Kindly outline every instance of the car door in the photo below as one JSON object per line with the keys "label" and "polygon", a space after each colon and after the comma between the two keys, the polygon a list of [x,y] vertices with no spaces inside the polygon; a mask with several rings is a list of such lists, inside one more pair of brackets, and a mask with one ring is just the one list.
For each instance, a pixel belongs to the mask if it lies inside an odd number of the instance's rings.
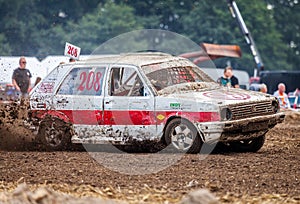
{"label": "car door", "polygon": [[104,135],[99,134],[99,125],[103,125],[103,100],[104,96],[103,91],[103,84],[105,76],[106,68],[105,66],[88,66],[84,66],[76,67],[71,70],[64,79],[58,89],[56,94],[53,99],[53,104],[55,108],[56,112],[60,113],[62,117],[66,117],[72,123],[75,134],[72,138],[72,142],[77,142],[84,143],[87,141],[97,140],[95,137]]}
{"label": "car door", "polygon": [[107,136],[112,138],[116,141],[120,142],[129,143],[133,141],[139,141],[155,139],[156,133],[156,125],[154,109],[154,97],[147,86],[137,68],[133,66],[112,66],[109,71],[106,91],[104,99],[104,122],[107,132]]}

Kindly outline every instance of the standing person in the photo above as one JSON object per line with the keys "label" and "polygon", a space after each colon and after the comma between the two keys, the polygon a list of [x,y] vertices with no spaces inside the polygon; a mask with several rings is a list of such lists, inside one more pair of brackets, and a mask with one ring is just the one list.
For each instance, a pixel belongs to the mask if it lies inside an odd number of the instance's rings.
{"label": "standing person", "polygon": [[27,69],[26,68],[26,62],[27,64],[25,57],[20,57],[19,62],[19,67],[14,70],[12,77],[12,82],[16,90],[21,93],[21,97],[23,98],[27,97],[30,90],[31,78],[32,76],[29,70]]}
{"label": "standing person", "polygon": [[284,83],[279,83],[278,86],[278,90],[274,92],[274,94],[273,95],[278,98],[279,103],[281,108],[285,109],[290,108],[290,104],[288,99],[288,95],[285,93],[286,89],[286,88]]}
{"label": "standing person", "polygon": [[233,71],[232,67],[229,66],[224,69],[224,76],[223,76],[218,79],[218,81],[221,85],[230,87],[239,88],[239,83],[238,78],[233,75]]}

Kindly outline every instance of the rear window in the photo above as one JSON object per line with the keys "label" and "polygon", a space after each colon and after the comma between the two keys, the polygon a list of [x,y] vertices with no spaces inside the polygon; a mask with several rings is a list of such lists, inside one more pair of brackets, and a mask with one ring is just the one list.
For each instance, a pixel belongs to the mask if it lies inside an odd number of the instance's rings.
{"label": "rear window", "polygon": [[62,83],[59,88],[57,94],[64,95],[102,95],[103,78],[105,73],[106,68],[104,67],[82,67],[78,68],[75,68],[71,70]]}

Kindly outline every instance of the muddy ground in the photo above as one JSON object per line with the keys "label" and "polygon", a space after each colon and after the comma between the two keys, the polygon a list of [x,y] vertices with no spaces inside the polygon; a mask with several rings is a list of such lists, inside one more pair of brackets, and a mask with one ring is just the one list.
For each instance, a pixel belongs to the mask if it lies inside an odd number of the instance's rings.
{"label": "muddy ground", "polygon": [[[82,147],[74,151],[64,151],[48,152],[39,150],[39,145],[33,142],[33,135],[22,127],[22,122],[13,122],[13,124],[0,124],[0,203],[7,201],[18,184],[25,183],[33,191],[40,187],[45,187],[59,193],[64,193],[77,197],[86,197],[114,199],[131,203],[176,203],[191,191],[201,188],[207,188],[223,203],[300,203],[300,114],[288,112],[285,122],[276,126],[267,135],[265,145],[256,153],[238,153],[217,151],[208,155],[204,158],[200,155],[185,155],[179,158],[177,162],[157,172],[149,174],[130,175],[121,173],[107,168],[107,163],[114,162],[119,158],[128,161],[119,163],[117,167],[129,169],[142,159],[144,167],[155,168],[156,164],[152,164],[151,154],[143,153],[122,154],[105,150],[98,152],[102,158],[106,158],[101,165],[94,159]],[[167,154],[161,154],[159,158],[163,160],[171,156]],[[139,169],[130,169],[134,172]],[[147,168],[143,171],[147,172]]]}

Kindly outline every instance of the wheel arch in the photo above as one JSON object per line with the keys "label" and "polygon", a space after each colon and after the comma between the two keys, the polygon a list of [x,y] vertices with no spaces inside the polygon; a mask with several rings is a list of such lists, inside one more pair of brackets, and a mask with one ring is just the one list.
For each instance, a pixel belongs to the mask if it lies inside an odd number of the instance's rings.
{"label": "wheel arch", "polygon": [[58,111],[49,111],[45,112],[41,117],[41,120],[45,119],[45,118],[50,116],[51,117],[57,118],[65,122],[66,123],[71,123],[71,120],[67,115],[62,112]]}
{"label": "wheel arch", "polygon": [[[36,139],[39,142],[41,142],[46,150],[54,151],[59,150],[66,150],[71,147],[71,143],[72,131],[71,123],[66,122],[67,120],[66,118],[61,115],[57,114],[44,114],[43,117],[40,122]],[[59,138],[58,140],[52,138],[52,134],[53,136],[54,134],[55,138]],[[55,127],[52,125],[56,123]],[[53,140],[56,144],[54,145]],[[54,132],[51,131],[54,130]],[[48,136],[51,135],[51,137]]]}

